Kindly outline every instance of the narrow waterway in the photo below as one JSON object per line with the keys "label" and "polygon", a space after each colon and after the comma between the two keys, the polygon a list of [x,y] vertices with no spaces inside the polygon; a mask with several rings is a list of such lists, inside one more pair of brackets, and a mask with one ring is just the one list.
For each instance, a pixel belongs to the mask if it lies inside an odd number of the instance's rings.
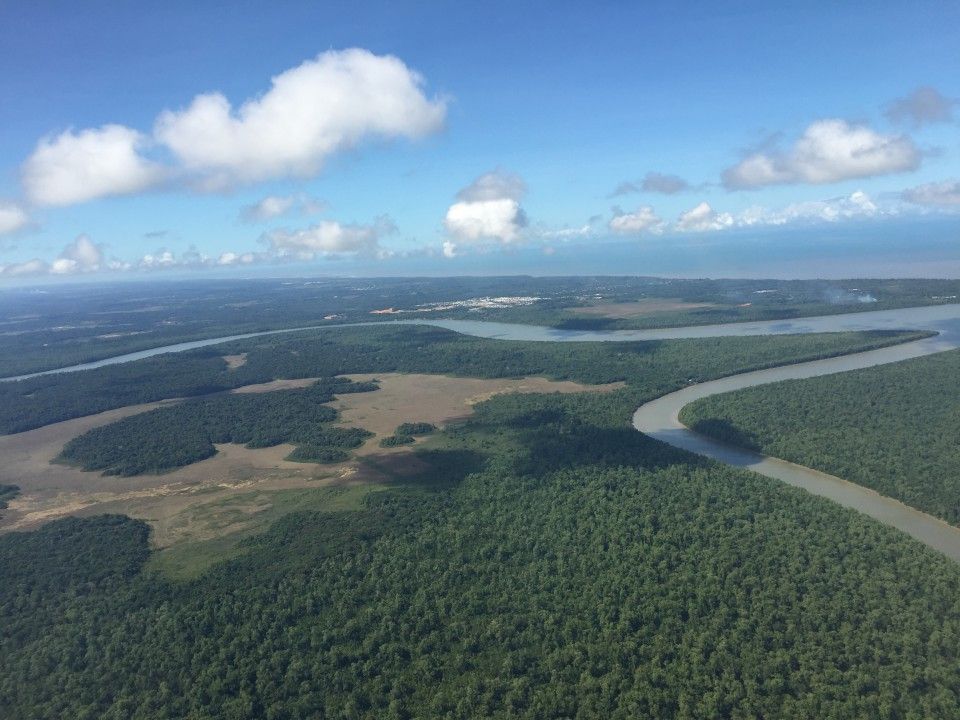
{"label": "narrow waterway", "polygon": [[427,318],[382,322],[308,326],[217,337],[162,346],[40,372],[0,378],[0,382],[21,380],[45,375],[86,370],[143,359],[162,354],[179,352],[261,336],[346,327],[373,325],[413,324],[433,326],[472,336],[490,339],[550,342],[616,342],[717,337],[730,337],[877,330],[930,330],[940,333],[940,341],[960,348],[960,303],[793,319],[641,330],[605,331],[577,331],[522,324],[464,320],[431,320]]}

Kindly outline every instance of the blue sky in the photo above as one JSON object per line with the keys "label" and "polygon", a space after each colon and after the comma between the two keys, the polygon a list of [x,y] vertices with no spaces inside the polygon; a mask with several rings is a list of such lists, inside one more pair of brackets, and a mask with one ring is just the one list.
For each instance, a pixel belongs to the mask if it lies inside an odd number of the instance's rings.
{"label": "blue sky", "polygon": [[960,239],[960,7],[955,3],[569,3],[181,3],[147,4],[88,2],[81,11],[69,3],[8,3],[0,6],[0,128],[0,282],[152,275],[156,272],[240,274],[419,274],[620,272],[681,275],[960,275],[955,245]]}

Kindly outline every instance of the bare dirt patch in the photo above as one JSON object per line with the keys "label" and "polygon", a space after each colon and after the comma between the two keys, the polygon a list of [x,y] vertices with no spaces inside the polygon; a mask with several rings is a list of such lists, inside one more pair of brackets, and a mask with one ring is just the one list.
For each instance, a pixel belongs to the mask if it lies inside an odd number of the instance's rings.
{"label": "bare dirt patch", "polygon": [[[341,395],[331,405],[340,411],[342,425],[361,427],[376,433],[357,453],[358,458],[344,463],[327,465],[285,461],[293,447],[286,444],[256,450],[233,444],[217,445],[217,455],[165,474],[130,477],[106,476],[51,462],[70,439],[88,430],[177,400],[132,406],[58,423],[22,433],[0,437],[0,484],[17,484],[22,491],[0,515],[0,531],[31,529],[61,516],[121,513],[146,520],[153,527],[152,542],[157,547],[205,540],[244,530],[257,522],[280,491],[342,485],[386,484],[418,474],[423,462],[410,452],[410,446],[386,450],[379,447],[379,439],[392,434],[403,421],[430,422],[439,426],[469,416],[473,405],[497,394],[515,392],[525,393],[608,391],[623,385],[588,386],[568,381],[557,382],[539,378],[488,380],[417,374],[350,375],[353,380],[380,380],[379,391]],[[277,381],[239,388],[236,392],[258,392],[308,386],[315,378]]]}
{"label": "bare dirt patch", "polygon": [[243,353],[239,354],[222,356],[228,366],[228,369],[232,370],[240,367],[246,364],[247,360],[247,353]]}
{"label": "bare dirt patch", "polygon": [[286,379],[276,380],[264,383],[254,384],[239,387],[229,391],[235,393],[264,393],[279,390],[303,388],[313,384],[320,378],[300,378],[298,379]]}
{"label": "bare dirt patch", "polygon": [[379,447],[380,439],[393,434],[397,426],[405,422],[428,422],[441,427],[447,423],[465,418],[472,413],[472,406],[499,394],[510,393],[547,393],[605,392],[623,387],[622,382],[603,385],[585,385],[570,381],[553,381],[542,378],[502,379],[474,379],[435,375],[390,373],[349,375],[355,381],[379,380],[380,389],[374,392],[342,395],[330,405],[340,411],[340,424],[364,428],[376,434],[359,449],[358,454],[409,452],[410,445],[385,450]]}
{"label": "bare dirt patch", "polygon": [[634,302],[624,303],[613,303],[599,304],[586,307],[580,307],[566,308],[570,312],[577,315],[618,319],[624,319],[651,315],[663,313],[715,307],[715,303],[690,303],[677,299],[651,298]]}

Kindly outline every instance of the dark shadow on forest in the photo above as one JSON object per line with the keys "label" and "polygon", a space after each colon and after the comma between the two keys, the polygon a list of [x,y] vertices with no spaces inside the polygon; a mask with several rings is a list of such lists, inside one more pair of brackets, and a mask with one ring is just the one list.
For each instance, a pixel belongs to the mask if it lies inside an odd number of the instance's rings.
{"label": "dark shadow on forest", "polygon": [[752,433],[743,430],[724,418],[704,418],[694,422],[689,428],[695,432],[745,449],[757,452],[762,450],[759,439]]}

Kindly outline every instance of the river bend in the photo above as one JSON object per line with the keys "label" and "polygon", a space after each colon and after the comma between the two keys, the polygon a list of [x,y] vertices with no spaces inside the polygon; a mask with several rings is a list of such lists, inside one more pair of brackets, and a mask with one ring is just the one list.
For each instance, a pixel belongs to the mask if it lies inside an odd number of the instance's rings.
{"label": "river bend", "polygon": [[[744,373],[690,386],[654,400],[638,408],[633,417],[633,426],[639,431],[671,445],[736,467],[745,468],[829,499],[904,532],[955,561],[960,562],[960,528],[862,486],[794,463],[760,454],[697,434],[678,421],[680,410],[689,403],[711,395],[789,379],[801,379],[860,369],[960,348],[960,304],[952,304],[783,320],[630,331],[573,331],[526,325],[477,321],[416,319],[397,323],[426,324],[474,336],[492,339],[557,342],[635,341],[876,330],[925,330],[939,333],[933,337],[881,349]],[[259,336],[340,327],[345,325],[325,325],[234,335],[170,345],[42,372],[0,379],[10,381],[63,372],[75,372]]]}

